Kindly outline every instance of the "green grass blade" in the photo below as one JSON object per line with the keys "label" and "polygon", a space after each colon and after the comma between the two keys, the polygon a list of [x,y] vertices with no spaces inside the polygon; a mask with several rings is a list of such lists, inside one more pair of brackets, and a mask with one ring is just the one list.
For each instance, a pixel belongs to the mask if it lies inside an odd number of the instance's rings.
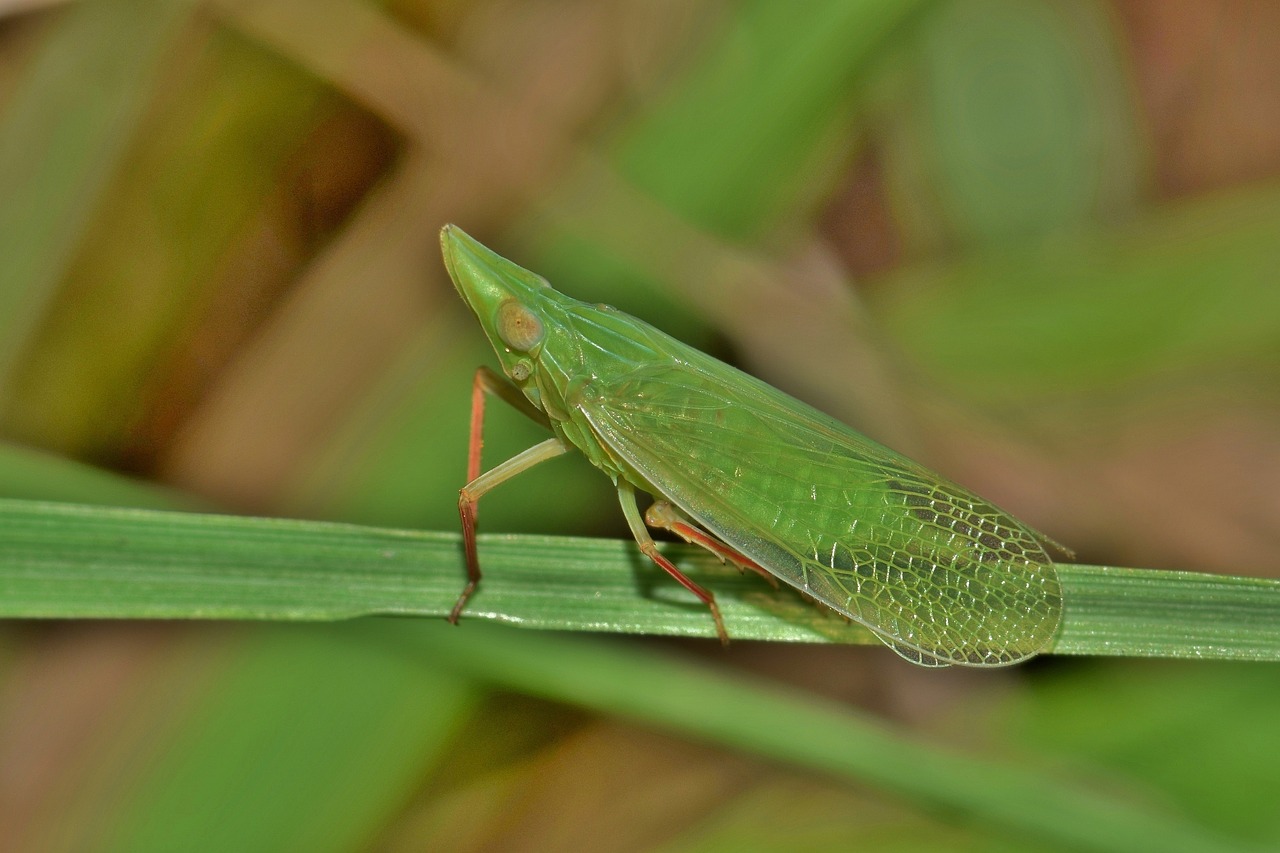
{"label": "green grass blade", "polygon": [[603,643],[573,643],[548,634],[512,642],[511,633],[484,627],[465,632],[438,625],[385,624],[389,632],[427,647],[433,662],[507,688],[630,719],[890,791],[914,803],[955,812],[977,822],[1071,849],[1128,851],[1137,849],[1198,851],[1236,849],[1229,842],[1174,814],[1157,814],[1112,792],[1099,793],[1049,780],[1042,773],[967,757],[932,744],[917,743],[846,707],[752,680],[635,649],[619,649]]}
{"label": "green grass blade", "polygon": [[[330,620],[377,614],[444,616],[453,605],[465,574],[457,534],[399,530],[330,523],[0,500],[0,618],[199,618],[285,620]],[[1280,580],[1063,564],[1059,566],[1066,605],[1063,624],[1052,651],[1076,655],[1114,655],[1280,661]],[[697,636],[713,636],[709,614],[625,541],[524,535],[483,537],[480,547],[487,578],[467,610],[468,617],[543,629]],[[867,632],[820,610],[789,591],[774,591],[755,577],[744,577],[697,549],[670,544],[666,549],[689,576],[717,593],[729,632],[739,640],[874,642]]]}
{"label": "green grass blade", "polygon": [[1063,585],[1065,606],[1062,630],[1054,645],[1055,654],[1110,655],[1249,660],[1280,660],[1280,580],[1182,572],[1067,564],[1058,566]]}

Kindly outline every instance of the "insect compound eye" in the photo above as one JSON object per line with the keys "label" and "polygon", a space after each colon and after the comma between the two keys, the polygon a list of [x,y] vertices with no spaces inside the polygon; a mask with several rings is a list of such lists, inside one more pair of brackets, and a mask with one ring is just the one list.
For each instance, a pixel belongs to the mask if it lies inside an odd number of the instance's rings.
{"label": "insect compound eye", "polygon": [[496,328],[503,341],[513,350],[519,352],[528,352],[542,342],[544,335],[544,329],[541,321],[536,315],[520,302],[512,300],[502,303],[498,310],[496,321]]}
{"label": "insect compound eye", "polygon": [[532,364],[526,359],[521,359],[512,366],[509,374],[511,379],[518,383],[521,383],[528,379],[532,372]]}

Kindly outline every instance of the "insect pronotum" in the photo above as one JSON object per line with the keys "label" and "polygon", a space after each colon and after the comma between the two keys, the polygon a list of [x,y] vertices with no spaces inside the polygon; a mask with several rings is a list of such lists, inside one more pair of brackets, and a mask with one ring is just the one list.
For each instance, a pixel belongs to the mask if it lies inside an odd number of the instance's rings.
{"label": "insect pronotum", "polygon": [[[481,366],[473,384],[468,482],[458,498],[469,579],[449,618],[456,621],[481,577],[475,537],[476,503],[489,490],[539,463],[576,448],[615,484],[623,513],[641,551],[708,606],[720,639],[728,640],[715,598],[660,554],[645,525],[666,529],[739,565],[796,587],[811,598],[863,625],[907,660],[924,665],[1004,665],[1024,660],[1045,649],[1058,627],[1063,606],[1057,572],[1045,548],[1053,543],[999,508],[798,400],[613,308],[581,302],[555,291],[546,280],[490,250],[451,224],[440,233],[447,272],[495,348],[504,375]],[[553,436],[481,474],[480,453],[484,404],[487,394],[496,395],[547,428]],[[637,503],[637,490],[657,499],[643,518]]]}

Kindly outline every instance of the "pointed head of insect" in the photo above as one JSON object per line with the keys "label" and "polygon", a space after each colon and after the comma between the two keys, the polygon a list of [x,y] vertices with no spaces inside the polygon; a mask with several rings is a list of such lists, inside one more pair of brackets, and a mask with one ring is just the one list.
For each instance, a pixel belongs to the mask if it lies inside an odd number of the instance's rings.
{"label": "pointed head of insect", "polygon": [[520,385],[527,378],[547,336],[546,312],[558,296],[545,279],[498,255],[453,225],[446,225],[441,232],[441,244],[446,267],[457,290],[476,315],[499,358],[505,373]]}
{"label": "pointed head of insect", "polygon": [[597,393],[597,387],[630,375],[637,365],[650,364],[665,351],[661,333],[609,306],[589,304],[557,292],[545,279],[498,255],[455,226],[446,225],[440,234],[445,265],[459,293],[475,314],[498,357],[504,373],[536,407],[556,423],[564,423],[589,395]]}

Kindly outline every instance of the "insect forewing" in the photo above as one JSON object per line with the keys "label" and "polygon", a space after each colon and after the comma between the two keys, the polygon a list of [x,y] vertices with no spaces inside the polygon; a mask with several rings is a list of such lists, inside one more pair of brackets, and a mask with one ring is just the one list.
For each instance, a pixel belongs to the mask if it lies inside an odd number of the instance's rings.
{"label": "insect forewing", "polygon": [[595,388],[580,407],[595,434],[615,458],[716,536],[798,589],[866,626],[906,658],[925,664],[999,665],[1017,662],[1041,651],[1056,632],[1062,607],[1056,570],[1036,535],[1004,511],[783,393],[681,344],[680,358],[662,364],[638,367],[623,378]]}

